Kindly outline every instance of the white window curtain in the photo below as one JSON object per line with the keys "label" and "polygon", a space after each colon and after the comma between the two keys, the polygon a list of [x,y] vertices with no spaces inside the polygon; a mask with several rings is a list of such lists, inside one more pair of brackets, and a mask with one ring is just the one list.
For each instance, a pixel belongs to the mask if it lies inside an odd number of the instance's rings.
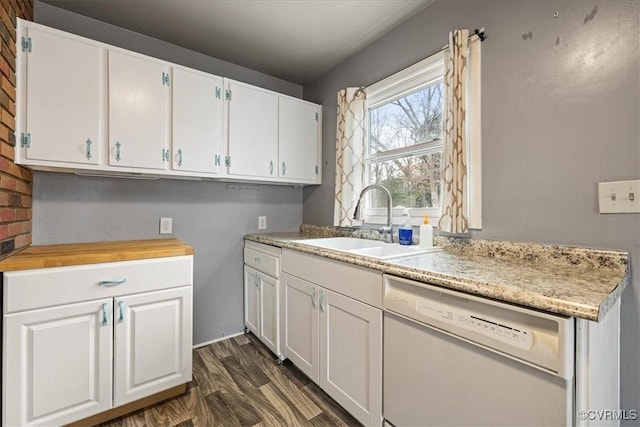
{"label": "white window curtain", "polygon": [[467,30],[456,30],[449,34],[449,47],[445,54],[445,86],[446,98],[444,125],[443,174],[443,196],[441,217],[437,226],[442,230],[451,233],[464,233],[468,231],[466,184],[465,179],[467,174],[466,155],[466,114],[467,48],[469,35]]}
{"label": "white window curtain", "polygon": [[351,87],[338,92],[338,106],[336,152],[336,170],[335,193],[334,226],[346,226],[359,225],[360,221],[354,224],[353,213],[360,193],[364,186],[365,171],[364,166],[364,158],[366,153],[365,140],[365,122],[366,114],[365,103],[366,95],[363,89],[358,87]]}

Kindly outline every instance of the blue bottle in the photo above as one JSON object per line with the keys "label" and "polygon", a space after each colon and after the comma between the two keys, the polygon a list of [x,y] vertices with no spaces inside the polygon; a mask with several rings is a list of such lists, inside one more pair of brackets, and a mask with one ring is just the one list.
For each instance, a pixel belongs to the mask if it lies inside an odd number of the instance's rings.
{"label": "blue bottle", "polygon": [[402,245],[412,245],[412,239],[413,229],[411,223],[411,219],[409,213],[409,209],[405,208],[403,212],[401,221],[402,225],[399,229],[399,243]]}

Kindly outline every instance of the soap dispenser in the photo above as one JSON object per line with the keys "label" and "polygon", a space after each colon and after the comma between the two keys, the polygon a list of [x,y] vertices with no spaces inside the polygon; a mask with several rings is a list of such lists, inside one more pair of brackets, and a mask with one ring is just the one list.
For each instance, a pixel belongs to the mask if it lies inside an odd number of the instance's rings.
{"label": "soap dispenser", "polygon": [[420,227],[419,232],[419,244],[421,248],[425,249],[433,247],[433,226],[429,222],[429,218],[427,214],[424,215],[423,223]]}
{"label": "soap dispenser", "polygon": [[402,225],[399,229],[399,243],[402,245],[412,245],[412,235],[413,231],[411,223],[411,219],[409,213],[409,209],[405,208],[403,211],[401,221]]}

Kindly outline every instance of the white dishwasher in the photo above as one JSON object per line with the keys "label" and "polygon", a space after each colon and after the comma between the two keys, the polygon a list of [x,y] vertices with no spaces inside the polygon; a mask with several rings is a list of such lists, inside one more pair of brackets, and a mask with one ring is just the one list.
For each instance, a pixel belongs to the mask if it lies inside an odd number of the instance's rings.
{"label": "white dishwasher", "polygon": [[574,322],[572,318],[548,314],[391,276],[385,275],[384,326],[383,414],[387,423],[396,426],[564,426],[573,424],[574,400]]}

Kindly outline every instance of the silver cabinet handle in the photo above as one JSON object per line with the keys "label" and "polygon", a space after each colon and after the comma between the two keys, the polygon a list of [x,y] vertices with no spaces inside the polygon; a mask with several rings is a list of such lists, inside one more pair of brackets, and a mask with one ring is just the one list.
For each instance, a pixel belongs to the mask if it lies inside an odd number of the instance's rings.
{"label": "silver cabinet handle", "polygon": [[282,163],[282,174],[284,177],[286,170],[286,165],[284,161]]}
{"label": "silver cabinet handle", "polygon": [[116,154],[115,159],[118,163],[121,159],[121,144],[118,140],[115,145],[116,149]]}
{"label": "silver cabinet handle", "polygon": [[98,282],[98,286],[110,287],[117,286],[126,283],[128,278],[124,277],[123,278],[114,280],[108,280],[100,281]]}
{"label": "silver cabinet handle", "polygon": [[182,165],[183,153],[181,149],[179,149],[177,153],[178,153],[178,166],[181,167]]}
{"label": "silver cabinet handle", "polygon": [[273,166],[273,161],[270,161],[269,171],[270,175],[273,175],[274,165]]}
{"label": "silver cabinet handle", "polygon": [[89,161],[92,158],[91,149],[92,140],[88,139],[85,141],[86,145],[86,157]]}
{"label": "silver cabinet handle", "polygon": [[320,301],[319,304],[321,312],[325,312],[326,308],[326,306],[323,306],[323,304],[325,300],[325,295],[323,291],[321,291]]}
{"label": "silver cabinet handle", "polygon": [[317,307],[316,301],[317,297],[317,289],[314,287],[312,290],[311,299],[313,309]]}
{"label": "silver cabinet handle", "polygon": [[125,315],[124,314],[124,301],[119,301],[119,321],[120,323],[124,322]]}
{"label": "silver cabinet handle", "polygon": [[107,308],[108,304],[107,303],[103,303],[102,306],[102,325],[105,326],[108,324],[108,319]]}

